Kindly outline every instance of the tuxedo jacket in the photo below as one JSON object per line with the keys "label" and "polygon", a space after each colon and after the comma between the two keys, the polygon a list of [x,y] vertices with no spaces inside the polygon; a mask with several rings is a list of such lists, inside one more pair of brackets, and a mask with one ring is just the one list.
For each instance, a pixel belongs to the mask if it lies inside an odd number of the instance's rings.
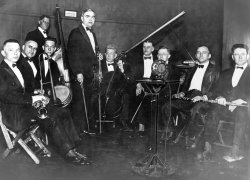
{"label": "tuxedo jacket", "polygon": [[248,66],[247,66],[242,75],[236,87],[233,87],[232,84],[232,79],[235,67],[229,69],[222,72],[217,84],[213,91],[212,98],[215,98],[219,96],[225,97],[227,101],[232,101],[238,99],[242,99],[249,102],[250,96],[250,67]]}
{"label": "tuxedo jacket", "polygon": [[[134,79],[137,80],[143,79],[144,71],[144,60],[142,55],[140,62],[139,60],[139,63],[135,64],[133,70],[134,68],[133,72],[134,70]],[[153,63],[156,59],[157,61],[157,57],[153,55]]]}
{"label": "tuxedo jacket", "polygon": [[[205,95],[210,96],[212,89],[215,85],[219,77],[219,72],[216,68],[214,64],[210,63],[209,64],[206,70],[202,81],[201,90],[198,95]],[[185,93],[187,93],[191,83],[193,76],[195,72],[198,67],[198,66],[193,67],[195,68],[189,69],[191,70],[187,72],[186,75],[184,82],[181,88],[181,91]]]}
{"label": "tuxedo jacket", "polygon": [[[101,87],[102,91],[106,92],[109,83],[111,81],[111,86],[112,87],[110,87],[112,91],[125,89],[127,83],[130,81],[129,76],[126,75],[126,73],[128,74],[124,68],[124,73],[122,73],[116,64],[113,65],[114,71],[108,71],[108,66],[106,61],[105,59],[101,61],[101,65],[103,78],[102,80]],[[112,79],[112,75],[113,76],[113,80],[112,81],[111,80]],[[114,77],[113,75],[114,74]]]}
{"label": "tuxedo jacket", "polygon": [[[87,82],[91,82],[94,75],[93,70],[93,66],[97,66],[97,59],[94,51],[91,45],[90,40],[83,26],[81,24],[80,26],[76,28],[71,31],[68,40],[67,48],[69,63],[70,67],[74,77],[81,72]],[[97,50],[98,45],[95,34],[93,31],[94,41],[95,39],[95,46]]]}
{"label": "tuxedo jacket", "polygon": [[36,87],[36,83],[37,85],[40,81],[38,74],[39,74],[39,70],[36,66],[34,62],[34,64],[37,70],[37,73],[35,77],[34,78],[34,74],[32,68],[23,55],[21,54],[20,58],[17,63],[17,66],[22,73],[24,77],[22,77],[26,80],[25,82],[25,86],[26,92],[33,93],[34,89],[39,87]]}
{"label": "tuxedo jacket", "polygon": [[[43,53],[42,45],[43,46],[45,42],[45,39],[43,35],[39,30],[37,27],[36,29],[28,33],[25,39],[26,40],[33,40],[37,42],[38,44],[38,48],[36,54],[36,59],[38,58],[39,54]],[[36,63],[38,62],[36,61],[35,61]]]}
{"label": "tuxedo jacket", "polygon": [[[3,118],[3,123],[9,128],[10,128],[15,131],[19,131],[27,127],[31,124],[31,117],[34,117],[34,114],[36,114],[36,110],[32,107],[32,93],[26,91],[26,87],[28,82],[24,79],[25,88],[23,88],[14,72],[12,70],[5,62],[6,61],[2,61],[0,65],[0,94],[1,110]],[[23,74],[23,78],[30,75],[25,70],[24,72],[20,72]]]}

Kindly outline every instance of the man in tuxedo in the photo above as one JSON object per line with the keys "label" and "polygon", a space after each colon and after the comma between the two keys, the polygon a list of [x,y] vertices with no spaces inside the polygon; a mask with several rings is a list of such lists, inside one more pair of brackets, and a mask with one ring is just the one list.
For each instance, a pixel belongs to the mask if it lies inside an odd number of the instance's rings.
{"label": "man in tuxedo", "polygon": [[[156,59],[157,58],[153,56],[154,48],[153,43],[149,41],[145,41],[144,43],[143,41],[143,54],[142,61],[136,66],[135,71],[135,80],[151,78],[152,66],[153,63]],[[137,118],[139,123],[139,136],[142,137],[145,135],[145,125],[149,120],[149,119],[145,117],[150,117],[148,109],[150,109],[150,99],[148,98],[147,97],[144,101],[143,105],[140,110]],[[141,83],[137,83],[136,86],[136,96],[139,96],[139,99],[142,99],[144,95],[142,92],[144,92],[144,89]]]}
{"label": "man in tuxedo", "polygon": [[28,72],[22,75],[27,75],[29,76],[23,78],[27,80],[26,81],[25,87],[27,92],[32,93],[34,93],[33,92],[35,88],[35,82],[39,81],[38,78],[38,74],[39,72],[33,61],[34,61],[34,59],[38,46],[37,42],[36,42],[32,40],[26,40],[23,46],[22,47],[22,51],[20,57],[20,58],[17,63],[18,68],[22,71],[26,71]]}
{"label": "man in tuxedo", "polygon": [[84,107],[83,99],[80,84],[83,84],[85,93],[86,103],[87,110],[89,110],[91,105],[90,104],[92,93],[92,83],[94,76],[94,71],[97,64],[97,59],[96,55],[99,51],[95,33],[93,31],[93,26],[95,22],[95,12],[91,9],[87,9],[82,11],[81,22],[82,22],[80,26],[76,28],[71,31],[68,40],[67,48],[69,63],[72,73],[71,75],[73,92],[73,97],[71,105],[71,112],[75,123],[78,128],[78,133],[85,132],[88,130],[86,126],[85,112],[83,111]]}
{"label": "man in tuxedo", "polygon": [[181,112],[184,114],[185,120],[184,120],[186,125],[191,121],[192,113],[192,109],[196,104],[196,102],[203,100],[207,100],[207,97],[211,89],[214,85],[219,77],[219,73],[216,69],[215,65],[210,62],[211,55],[207,46],[201,46],[197,48],[196,56],[197,60],[197,64],[193,68],[189,70],[185,76],[185,79],[181,87],[181,91],[173,95],[175,99],[171,100],[171,105],[168,100],[162,108],[162,112],[163,118],[166,122],[166,135],[172,135],[173,127],[170,112]]}
{"label": "man in tuxedo", "polygon": [[249,127],[249,113],[247,107],[234,106],[232,105],[226,106],[228,102],[238,105],[249,104],[250,96],[250,88],[249,84],[250,78],[250,68],[248,64],[249,54],[249,49],[247,45],[243,44],[236,44],[232,46],[232,58],[236,65],[229,69],[222,72],[215,88],[212,93],[208,98],[215,99],[219,105],[215,105],[215,106],[211,112],[211,118],[206,122],[205,127],[205,132],[204,134],[205,138],[204,151],[200,157],[207,159],[211,157],[212,149],[212,144],[216,138],[218,122],[220,117],[224,115],[228,115],[233,118],[235,123],[233,141],[233,147],[229,155],[224,156],[224,160],[233,161],[239,160],[243,158],[241,150],[243,141],[245,136],[244,136]]}
{"label": "man in tuxedo", "polygon": [[[132,77],[129,65],[125,64],[123,60],[119,59],[116,62],[115,60],[117,57],[117,50],[116,45],[110,44],[105,47],[105,58],[101,62],[101,66],[102,76],[101,85],[99,91],[102,101],[108,104],[102,103],[103,108],[106,107],[105,111],[104,113],[108,114],[113,118],[120,114],[119,120],[121,128],[126,131],[130,131],[128,126],[129,122],[129,111],[130,95],[126,88],[132,84]],[[96,104],[97,100],[98,93],[93,96],[91,104]],[[94,110],[98,108],[92,107],[92,114],[98,114]],[[121,109],[121,112],[118,111]],[[97,119],[98,117],[94,118]]]}
{"label": "man in tuxedo", "polygon": [[38,43],[38,47],[34,62],[37,64],[38,64],[38,61],[36,59],[38,58],[39,54],[43,53],[43,49],[42,46],[44,45],[45,41],[45,40],[48,36],[48,30],[50,26],[50,16],[46,15],[42,15],[39,17],[38,24],[38,25],[36,29],[32,31],[29,32],[26,37],[25,40],[33,40]]}
{"label": "man in tuxedo", "polygon": [[38,73],[38,77],[36,83],[36,88],[41,88],[41,81],[42,79],[43,88],[45,91],[45,93],[51,97],[52,97],[52,90],[51,79],[50,75],[49,68],[50,67],[54,86],[58,85],[60,80],[60,72],[56,62],[52,59],[52,57],[56,49],[56,39],[52,37],[49,37],[45,39],[45,42],[43,46],[42,47],[44,51],[43,54],[40,55],[38,60],[39,62],[38,66],[37,67],[39,71]]}
{"label": "man in tuxedo", "polygon": [[[49,103],[48,97],[39,94],[35,95],[32,90],[31,81],[34,76],[32,68],[24,58],[16,66],[20,56],[20,47],[19,42],[13,39],[9,39],[4,42],[1,52],[4,58],[0,65],[0,93],[1,109],[3,117],[3,123],[12,130],[18,132],[24,130],[34,123],[30,120],[35,119],[40,126],[48,135],[55,144],[59,151],[65,158],[68,161],[78,165],[89,165],[90,163],[87,159],[86,155],[83,155],[77,152],[75,148],[75,143],[80,140],[78,135],[76,133],[74,125],[69,112],[65,109],[56,107]],[[42,101],[45,103],[49,118],[43,119],[39,119],[37,115],[37,109],[33,108],[33,104],[38,101]],[[34,55],[38,44],[33,41],[27,41],[24,46],[23,51],[23,55],[31,59]]]}

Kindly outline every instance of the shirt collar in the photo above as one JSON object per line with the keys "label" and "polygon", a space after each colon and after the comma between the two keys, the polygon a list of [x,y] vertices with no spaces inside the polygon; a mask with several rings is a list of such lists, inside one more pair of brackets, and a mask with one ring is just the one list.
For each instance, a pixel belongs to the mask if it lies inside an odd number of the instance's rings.
{"label": "shirt collar", "polygon": [[245,63],[243,66],[235,65],[235,69],[237,67],[243,67],[243,70],[245,70],[248,64],[249,63]]}
{"label": "shirt collar", "polygon": [[152,54],[148,56],[143,55],[143,59],[145,57],[151,57],[152,60],[153,56]]}
{"label": "shirt collar", "polygon": [[204,63],[199,63],[199,62],[196,64],[200,65],[204,65],[205,70],[208,66],[209,65],[209,61],[208,61]]}
{"label": "shirt collar", "polygon": [[[86,32],[87,32],[87,28],[86,30],[87,26],[82,23],[82,25]],[[92,28],[93,27],[89,28],[92,29]]]}
{"label": "shirt collar", "polygon": [[25,59],[27,57],[22,51],[22,55]]}
{"label": "shirt collar", "polygon": [[5,59],[4,60],[8,65],[11,69],[13,69],[12,64],[16,64],[17,63],[13,63]]}
{"label": "shirt collar", "polygon": [[44,30],[40,27],[38,27],[38,29],[42,34],[46,34],[47,36],[47,34],[43,32],[47,30]]}

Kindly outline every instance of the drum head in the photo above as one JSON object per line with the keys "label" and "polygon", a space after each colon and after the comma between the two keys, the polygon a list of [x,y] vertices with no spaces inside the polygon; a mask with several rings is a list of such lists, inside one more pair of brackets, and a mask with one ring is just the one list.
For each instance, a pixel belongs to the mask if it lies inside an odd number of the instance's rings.
{"label": "drum head", "polygon": [[71,92],[69,88],[66,86],[61,85],[53,87],[55,88],[56,97],[59,98],[64,106],[63,107],[67,106],[71,100],[72,98]]}

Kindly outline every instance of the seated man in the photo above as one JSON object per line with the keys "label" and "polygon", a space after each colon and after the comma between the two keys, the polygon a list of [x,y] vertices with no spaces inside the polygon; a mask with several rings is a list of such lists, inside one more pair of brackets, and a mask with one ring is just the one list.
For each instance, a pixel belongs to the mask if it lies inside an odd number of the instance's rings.
{"label": "seated man", "polygon": [[[170,50],[164,45],[159,48],[157,55],[158,60],[161,60],[165,62],[166,68],[167,66],[166,72],[163,78],[160,79],[165,80],[178,80],[180,77],[179,71],[178,70],[174,68],[173,63],[172,65],[169,61],[170,56],[171,58]],[[139,128],[139,132],[140,136],[143,136],[144,128],[146,121],[147,113],[151,111],[149,110],[150,106],[150,102],[151,98],[148,98],[144,103],[140,112],[139,113],[138,118],[140,118]],[[160,93],[160,105],[162,105],[164,100],[165,99],[169,99],[169,93],[170,95],[169,88],[165,88],[165,90]],[[136,95],[139,96],[144,89],[140,82],[139,84],[138,82],[136,90]],[[151,47],[152,44],[148,42],[144,43],[144,54],[147,54],[150,48],[147,48],[147,46]],[[171,93],[174,92],[176,92],[178,88],[178,83],[174,84],[171,84]],[[156,75],[154,73],[150,73],[150,76],[148,76],[152,79],[154,79]],[[150,68],[147,66],[144,67],[144,72],[146,72],[145,68]],[[142,76],[146,78],[148,77],[144,76]],[[151,50],[150,53],[152,53]],[[146,63],[145,63],[146,65],[148,64]],[[153,68],[151,67],[150,67],[151,69]],[[139,77],[138,75],[137,78]]]}
{"label": "seated man", "polygon": [[[124,64],[124,63],[121,59],[115,60],[117,57],[117,49],[113,44],[108,44],[105,50],[105,58],[101,62],[101,66],[102,78],[100,86],[99,91],[101,97],[102,105],[102,115],[106,115],[106,118],[114,118],[120,115],[120,124],[123,130],[129,130],[128,126],[129,122],[129,103],[130,97],[126,87],[130,84],[131,80],[131,75],[130,70],[128,64]],[[97,99],[98,93],[93,95],[91,105],[92,103],[92,112],[90,113],[93,119],[98,119],[97,114],[99,113],[96,110]],[[121,112],[118,112],[120,108]]]}
{"label": "seated man", "polygon": [[[250,93],[250,88],[249,84],[250,78],[250,69],[247,62],[249,58],[249,49],[247,45],[241,44],[235,44],[232,48],[232,58],[235,62],[235,66],[229,69],[222,72],[220,77],[218,83],[210,96],[207,97],[214,99],[215,97],[218,104],[213,110],[211,116],[212,118],[207,121],[205,125],[205,137],[204,151],[200,157],[205,159],[210,157],[212,151],[212,147],[211,145],[215,139],[217,133],[216,132],[219,120],[218,116],[224,114],[229,114],[235,120],[235,124],[233,142],[233,147],[229,156],[225,156],[224,159],[230,161],[240,160],[243,157],[240,151],[246,130],[249,125],[249,119],[248,108],[246,107],[236,106],[249,103]],[[235,105],[226,106],[228,101]],[[224,106],[218,106],[222,104]]]}
{"label": "seated man", "polygon": [[42,82],[43,86],[44,91],[45,89],[45,94],[49,96],[49,97],[53,97],[53,93],[52,89],[50,73],[49,68],[50,67],[51,72],[53,81],[53,85],[55,86],[59,84],[60,76],[60,72],[58,68],[57,64],[52,58],[55,52],[56,48],[56,39],[52,37],[49,37],[45,39],[45,42],[43,46],[42,47],[44,51],[44,53],[39,55],[38,61],[39,61],[37,69],[38,69],[38,75],[36,83],[36,88],[40,87]]}
{"label": "seated man", "polygon": [[[75,148],[75,143],[80,141],[80,139],[76,133],[70,114],[66,109],[56,107],[47,102],[50,100],[45,96],[41,95],[34,95],[31,89],[32,85],[30,83],[34,82],[34,78],[29,77],[34,77],[30,66],[27,61],[22,60],[19,62],[24,64],[16,64],[20,56],[20,47],[19,42],[13,39],[9,39],[4,42],[1,52],[4,58],[0,65],[0,93],[1,109],[3,117],[3,123],[12,130],[18,132],[29,127],[33,122],[30,120],[34,119],[48,135],[60,151],[61,154],[69,161],[75,164],[84,165],[90,164],[85,155],[78,153]],[[33,41],[26,41],[26,42],[23,48],[23,55],[24,55],[32,59],[37,48],[37,43]],[[49,117],[45,119],[38,119],[38,110],[33,107],[33,104],[38,101],[42,101],[46,107]],[[30,68],[31,69],[25,69],[24,67]]]}
{"label": "seated man", "polygon": [[211,55],[207,46],[201,46],[197,48],[196,56],[197,60],[197,65],[193,67],[190,71],[187,72],[186,76],[181,88],[181,92],[173,95],[175,99],[171,100],[171,105],[168,100],[162,108],[163,119],[165,119],[167,125],[166,130],[166,134],[172,131],[172,122],[170,116],[170,112],[182,112],[185,116],[186,126],[189,122],[191,117],[191,110],[196,103],[195,102],[202,100],[206,100],[209,92],[217,80],[219,75],[215,67],[215,65],[210,62]]}

